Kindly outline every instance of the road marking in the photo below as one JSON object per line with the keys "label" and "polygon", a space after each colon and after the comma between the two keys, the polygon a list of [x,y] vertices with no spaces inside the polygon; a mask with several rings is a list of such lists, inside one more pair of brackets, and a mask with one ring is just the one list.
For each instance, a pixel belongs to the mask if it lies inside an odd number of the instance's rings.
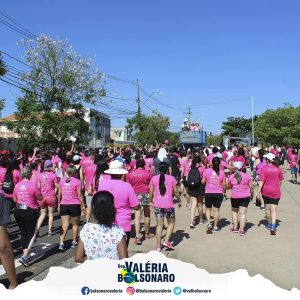
{"label": "road marking", "polygon": [[[43,255],[50,250],[57,246],[57,244],[40,243],[40,244],[32,248],[32,252],[30,254],[31,259],[35,259]],[[15,269],[23,265],[18,261],[18,260],[20,256],[19,256],[14,260],[15,265]],[[0,265],[0,276],[4,275],[6,273],[4,269],[3,265]]]}

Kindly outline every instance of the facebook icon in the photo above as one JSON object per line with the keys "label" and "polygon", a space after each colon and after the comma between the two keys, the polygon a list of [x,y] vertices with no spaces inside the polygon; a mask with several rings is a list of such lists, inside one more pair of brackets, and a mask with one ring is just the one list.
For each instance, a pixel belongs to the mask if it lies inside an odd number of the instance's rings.
{"label": "facebook icon", "polygon": [[88,287],[84,287],[81,289],[81,293],[84,295],[88,295],[90,293],[90,289]]}

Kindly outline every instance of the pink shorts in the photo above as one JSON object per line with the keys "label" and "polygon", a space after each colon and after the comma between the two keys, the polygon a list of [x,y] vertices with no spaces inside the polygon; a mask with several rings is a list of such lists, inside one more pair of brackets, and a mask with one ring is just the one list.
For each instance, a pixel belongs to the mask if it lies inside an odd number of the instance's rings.
{"label": "pink shorts", "polygon": [[57,197],[55,196],[47,196],[43,197],[43,200],[38,202],[41,209],[49,207],[56,207],[57,203]]}

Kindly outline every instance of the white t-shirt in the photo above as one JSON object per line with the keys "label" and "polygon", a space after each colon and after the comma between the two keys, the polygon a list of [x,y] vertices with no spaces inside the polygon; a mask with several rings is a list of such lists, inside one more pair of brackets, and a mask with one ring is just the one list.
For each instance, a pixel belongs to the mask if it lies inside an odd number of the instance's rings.
{"label": "white t-shirt", "polygon": [[111,259],[118,260],[119,258],[117,247],[120,242],[125,234],[124,230],[118,225],[114,224],[110,227],[106,225],[103,225],[91,223],[86,223],[83,227],[80,233],[80,238],[83,242],[86,255],[89,260],[100,258],[107,258]]}

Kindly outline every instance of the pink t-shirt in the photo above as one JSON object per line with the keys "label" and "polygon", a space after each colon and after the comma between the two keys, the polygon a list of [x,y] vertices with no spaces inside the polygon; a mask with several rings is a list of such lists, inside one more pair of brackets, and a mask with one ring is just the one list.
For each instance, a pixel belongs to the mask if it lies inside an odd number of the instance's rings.
{"label": "pink t-shirt", "polygon": [[241,162],[243,163],[242,170],[246,169],[246,162],[247,164],[245,157],[243,156],[235,156],[233,159],[233,163],[236,162]]}
{"label": "pink t-shirt", "polygon": [[102,181],[98,188],[98,191],[107,191],[113,194],[114,198],[114,205],[116,209],[116,223],[123,228],[124,232],[131,232],[131,209],[138,206],[139,202],[135,193],[131,185],[128,183],[121,180],[110,179]]}
{"label": "pink t-shirt", "polygon": [[55,173],[54,172],[46,171],[47,172],[39,173],[38,176],[38,182],[41,189],[41,194],[42,192],[43,197],[53,196],[57,195],[55,193],[55,184],[58,184],[58,179]]}
{"label": "pink t-shirt", "polygon": [[149,193],[149,184],[152,177],[152,176],[150,172],[145,170],[146,169],[135,169],[128,174],[127,180],[132,186],[136,194],[137,193]]}
{"label": "pink t-shirt", "polygon": [[291,154],[289,158],[290,167],[296,167],[298,162],[298,155],[296,154]]}
{"label": "pink t-shirt", "polygon": [[281,169],[276,167],[272,164],[268,164],[261,169],[260,176],[260,181],[264,182],[262,189],[262,195],[269,198],[274,199],[280,199],[281,197],[280,182],[282,182],[284,178]]}
{"label": "pink t-shirt", "polygon": [[151,171],[151,169],[153,165],[153,159],[151,156],[150,158],[146,158],[144,159],[145,161],[145,170],[150,171]]}
{"label": "pink t-shirt", "polygon": [[170,175],[165,175],[165,180],[166,192],[163,196],[162,194],[161,196],[159,188],[160,175],[153,176],[150,182],[150,186],[153,186],[154,192],[154,206],[160,208],[172,208],[174,207],[173,198],[173,189],[176,185],[177,183],[174,177]]}
{"label": "pink t-shirt", "polygon": [[187,177],[191,169],[191,162],[193,162],[189,159],[186,159],[183,163],[183,176]]}
{"label": "pink t-shirt", "polygon": [[80,191],[82,186],[80,180],[74,177],[72,177],[70,178],[70,182],[67,183],[66,181],[66,177],[65,177],[60,181],[59,186],[61,190],[62,197],[61,202],[61,204],[69,205],[76,204],[80,204],[80,200],[78,196],[78,191]]}
{"label": "pink t-shirt", "polygon": [[219,175],[211,168],[204,170],[203,178],[204,177],[206,182],[205,189],[205,193],[215,193],[217,194],[222,193],[223,195],[223,180],[225,179],[225,175],[224,171],[220,170]]}
{"label": "pink t-shirt", "polygon": [[[107,174],[101,174],[99,177],[99,183],[98,183],[100,186],[100,182],[103,182],[101,181],[106,180],[111,179],[111,175]],[[97,193],[98,190],[96,190],[95,185],[96,177],[94,176],[91,183],[93,191],[93,196],[96,192]],[[98,188],[99,190],[99,185]]]}
{"label": "pink t-shirt", "polygon": [[33,209],[38,209],[38,206],[37,197],[41,194],[35,182],[29,181],[24,181],[24,180],[18,183],[17,183],[14,189],[13,195],[16,199],[18,204],[24,204]]}
{"label": "pink t-shirt", "polygon": [[33,183],[37,184],[38,178],[38,171],[36,170],[32,170],[32,175],[30,179],[30,181],[35,182]]}
{"label": "pink t-shirt", "polygon": [[4,181],[5,175],[7,169],[2,167],[0,167],[0,184],[2,185]]}
{"label": "pink t-shirt", "polygon": [[53,165],[57,167],[60,162],[61,164],[62,160],[56,155],[52,157],[52,161]]}
{"label": "pink t-shirt", "polygon": [[85,185],[85,190],[87,191],[91,184],[93,177],[95,174],[97,166],[91,161],[90,161],[86,163],[83,168],[83,172]]}
{"label": "pink t-shirt", "polygon": [[278,149],[277,148],[273,148],[270,150],[270,154],[271,153],[278,157],[280,153]]}
{"label": "pink t-shirt", "polygon": [[206,165],[210,165],[211,167],[212,163],[212,159],[217,156],[216,155],[215,153],[212,153],[210,154],[209,155],[206,159]]}
{"label": "pink t-shirt", "polygon": [[130,166],[130,170],[132,170],[136,169],[136,160],[132,160],[129,165]]}
{"label": "pink t-shirt", "polygon": [[[20,182],[21,178],[21,174],[20,170],[15,170],[17,169],[13,170],[13,180],[15,187],[16,185],[16,184]],[[7,198],[12,198],[13,196],[13,194],[8,194],[4,193],[4,196]],[[2,178],[5,179],[5,177]]]}
{"label": "pink t-shirt", "polygon": [[242,181],[238,184],[238,183],[233,173],[229,178],[229,182],[232,190],[231,197],[235,199],[236,198],[238,199],[243,198],[247,198],[251,196],[250,190],[249,188],[249,184],[252,180],[250,175],[242,172],[240,172],[240,173],[242,177]]}

